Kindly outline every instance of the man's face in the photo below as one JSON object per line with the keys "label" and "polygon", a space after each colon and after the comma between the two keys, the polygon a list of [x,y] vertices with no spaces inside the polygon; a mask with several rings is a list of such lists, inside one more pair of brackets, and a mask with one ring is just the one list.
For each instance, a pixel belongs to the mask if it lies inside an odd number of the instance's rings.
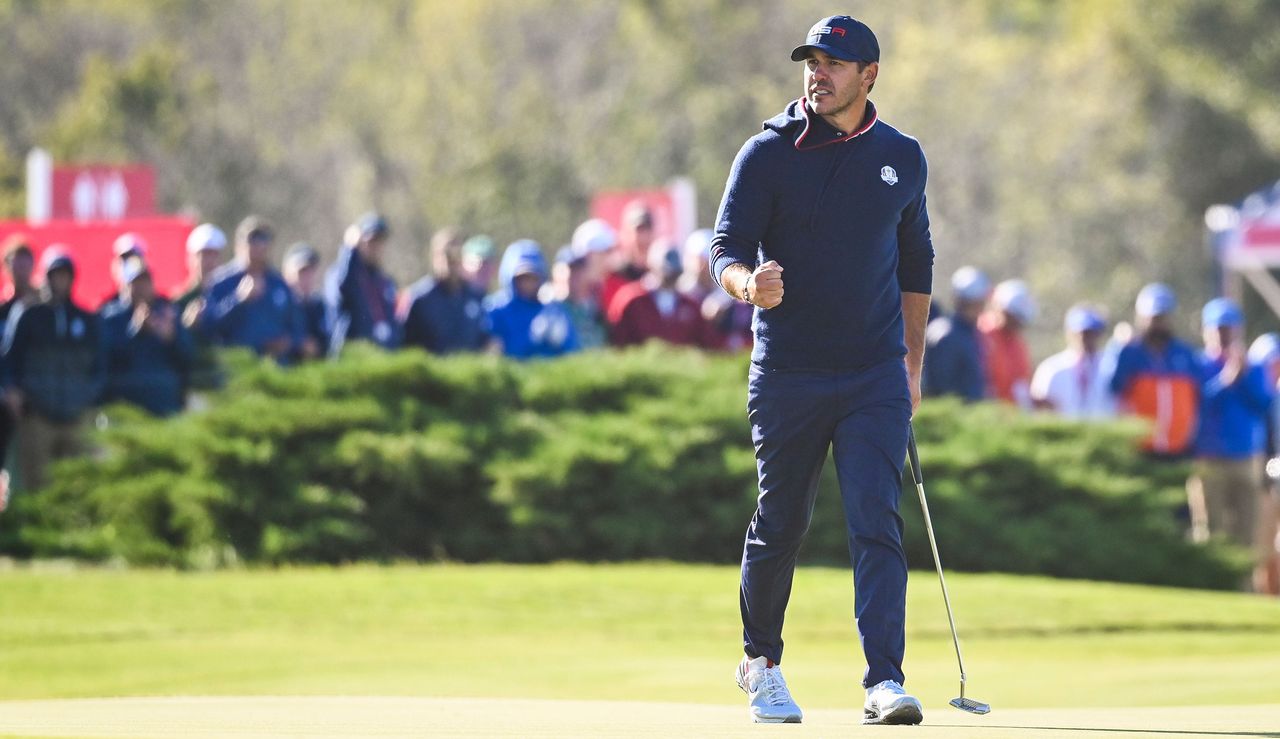
{"label": "man's face", "polygon": [[47,274],[46,280],[49,289],[55,300],[64,300],[68,298],[70,294],[73,281],[73,274],[71,270],[67,269],[56,269]]}
{"label": "man's face", "polygon": [[455,243],[450,243],[437,247],[432,254],[432,271],[436,278],[442,280],[451,280],[461,278],[463,274],[462,269],[462,259],[461,244]]}
{"label": "man's face", "polygon": [[9,268],[12,283],[17,286],[30,286],[32,276],[34,269],[34,260],[31,256],[21,253],[15,255],[10,263]]}
{"label": "man's face", "polygon": [[309,296],[315,292],[316,286],[316,278],[318,267],[313,264],[306,264],[294,270],[292,276],[286,276],[291,286],[296,294],[304,296]]}
{"label": "man's face", "polygon": [[814,113],[824,117],[841,115],[849,111],[857,104],[865,100],[867,82],[874,80],[878,66],[875,62],[864,65],[835,58],[820,50],[813,49],[804,66],[804,83],[805,97]]}
{"label": "man's face", "polygon": [[378,233],[367,237],[362,237],[358,245],[358,247],[361,257],[370,264],[376,267],[381,267],[384,249],[387,239],[385,234]]}
{"label": "man's face", "polygon": [[191,256],[191,267],[201,279],[216,270],[220,263],[221,259],[221,251],[213,249],[204,249]]}
{"label": "man's face", "polygon": [[1173,334],[1171,318],[1170,314],[1160,314],[1152,316],[1141,315],[1137,317],[1139,329],[1144,336],[1151,339],[1162,340],[1170,338]]}
{"label": "man's face", "polygon": [[1205,326],[1203,332],[1203,338],[1206,349],[1215,352],[1221,352],[1239,339],[1239,333],[1237,328],[1233,326]]}
{"label": "man's face", "polygon": [[245,260],[249,266],[255,269],[262,269],[268,267],[270,250],[273,243],[273,236],[259,232],[255,232],[249,235],[243,245],[243,252]]}
{"label": "man's face", "polygon": [[542,283],[542,278],[538,275],[534,273],[523,273],[516,276],[514,281],[517,294],[522,298],[529,300],[535,300]]}
{"label": "man's face", "polygon": [[1068,332],[1068,345],[1077,351],[1087,354],[1093,354],[1097,352],[1102,340],[1102,330],[1088,330],[1090,331]]}

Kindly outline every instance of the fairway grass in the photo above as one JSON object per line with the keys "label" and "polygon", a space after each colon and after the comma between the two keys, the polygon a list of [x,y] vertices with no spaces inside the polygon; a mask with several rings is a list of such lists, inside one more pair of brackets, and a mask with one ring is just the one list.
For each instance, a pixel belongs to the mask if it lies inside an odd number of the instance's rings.
{"label": "fairway grass", "polygon": [[[479,566],[455,565],[246,570],[205,573],[87,569],[12,569],[1,572],[0,718],[41,699],[143,696],[345,696],[707,704],[744,709],[732,676],[740,651],[736,568],[650,563],[621,565]],[[1011,709],[1280,704],[1280,602],[1248,595],[1007,576],[948,575],[969,674],[969,695],[992,704],[997,716]],[[787,623],[786,673],[795,695],[813,716],[860,707],[862,660],[853,626],[851,574],[843,569],[802,568],[798,573]],[[958,691],[958,671],[935,573],[912,572],[908,609],[907,684],[933,715],[959,722],[967,717],[944,706]],[[27,733],[31,730],[0,723],[0,732]]]}
{"label": "fairway grass", "polygon": [[1280,706],[1116,709],[1008,709],[982,718],[940,708],[926,714],[926,723],[916,727],[862,726],[861,712],[846,708],[810,710],[801,725],[751,725],[743,707],[631,702],[361,697],[296,698],[195,697],[100,699],[0,703],[0,732],[12,729],[30,736],[161,739],[179,736],[189,739],[265,739],[285,736],[342,739],[353,737],[552,737],[559,739],[623,737],[827,737],[840,736],[877,737],[908,736],[912,739],[956,739],[976,737],[1087,739],[1091,737],[1280,737],[1270,730],[1280,724]]}

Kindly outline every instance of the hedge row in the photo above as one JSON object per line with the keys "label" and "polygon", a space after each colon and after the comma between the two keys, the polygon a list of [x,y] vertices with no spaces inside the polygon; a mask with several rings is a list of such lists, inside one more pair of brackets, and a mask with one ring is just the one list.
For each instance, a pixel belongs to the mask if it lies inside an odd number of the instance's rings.
{"label": "hedge row", "polygon": [[[158,421],[125,408],[109,408],[99,456],[59,464],[48,489],[18,498],[12,514],[0,519],[0,549],[19,556],[63,556],[185,568],[257,563],[417,560],[510,561],[664,559],[728,563],[737,561],[756,493],[745,401],[746,360],[650,347],[623,353],[587,353],[551,362],[519,364],[481,355],[438,358],[415,352],[352,351],[340,361],[289,369],[245,361],[206,411]],[[1178,518],[1185,468],[1147,461],[1132,453],[1137,428],[1123,424],[1084,426],[995,406],[928,401],[915,422],[936,531],[947,567],[1219,588],[1234,588],[1246,566],[1240,552],[1222,544],[1195,547],[1185,542]],[[847,562],[847,543],[830,464],[803,559],[815,563]],[[932,567],[912,484],[904,492],[908,558],[913,567]]]}

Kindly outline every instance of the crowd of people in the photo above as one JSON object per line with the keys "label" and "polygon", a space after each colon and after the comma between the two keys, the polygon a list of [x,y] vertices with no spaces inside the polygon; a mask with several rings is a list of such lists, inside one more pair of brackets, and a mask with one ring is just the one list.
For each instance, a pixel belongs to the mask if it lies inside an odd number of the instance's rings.
{"label": "crowd of people", "polygon": [[[347,229],[334,262],[322,271],[320,252],[306,243],[294,243],[275,262],[275,229],[256,215],[243,219],[230,239],[213,223],[196,226],[186,241],[189,281],[178,296],[161,296],[152,281],[145,240],[126,232],[113,245],[112,276],[118,291],[93,313],[71,299],[77,268],[69,251],[54,245],[44,250],[39,265],[23,237],[12,237],[2,253],[12,292],[0,305],[0,460],[18,435],[22,485],[38,489],[51,459],[84,453],[84,426],[96,405],[123,400],[162,417],[186,408],[194,391],[219,385],[218,347],[244,347],[284,365],[338,355],[347,341],[364,340],[388,349],[418,347],[432,353],[492,352],[518,359],[553,356],[605,346],[629,346],[654,339],[716,351],[738,351],[751,347],[752,306],[731,298],[712,281],[707,262],[712,232],[698,229],[682,245],[656,237],[653,211],[639,200],[625,208],[618,231],[599,218],[582,223],[548,266],[542,244],[518,239],[500,254],[492,238],[444,227],[427,247],[431,273],[401,290],[383,267],[391,227],[378,213],[366,213]],[[1010,279],[995,285],[976,267],[963,267],[952,275],[950,311],[937,300],[927,331],[924,395],[996,400],[1085,420],[1135,414],[1152,422],[1142,450],[1156,457],[1194,460],[1188,491],[1191,536],[1199,542],[1218,532],[1257,552],[1256,589],[1280,593],[1280,557],[1276,553],[1277,499],[1264,472],[1265,460],[1280,456],[1276,389],[1280,374],[1280,335],[1266,334],[1245,351],[1242,312],[1230,299],[1216,298],[1203,309],[1203,350],[1197,351],[1174,332],[1177,296],[1164,284],[1147,285],[1136,298],[1134,323],[1109,324],[1102,310],[1084,303],[1070,307],[1064,318],[1065,348],[1034,365],[1023,333],[1037,318],[1037,304],[1025,282]],[[8,471],[0,469],[0,511],[8,498]]]}
{"label": "crowd of people", "polygon": [[1251,586],[1259,592],[1280,595],[1280,491],[1274,477],[1280,477],[1280,334],[1259,335],[1246,350],[1243,312],[1237,303],[1223,296],[1210,301],[1201,309],[1202,349],[1176,334],[1178,298],[1169,286],[1156,282],[1143,287],[1135,301],[1133,324],[1122,321],[1111,327],[1102,310],[1087,304],[1072,305],[1062,320],[1066,347],[1034,366],[1023,332],[1037,318],[1037,305],[1025,282],[1010,279],[993,286],[982,271],[968,266],[957,270],[951,278],[952,311],[930,319],[922,385],[925,395],[953,395],[969,401],[996,399],[1030,410],[1039,409],[1086,421],[1131,414],[1149,421],[1150,433],[1142,440],[1142,451],[1156,459],[1191,460],[1191,474],[1187,483],[1188,534],[1194,541],[1206,541],[1212,533],[1224,535],[1257,555]]}
{"label": "crowd of people", "polygon": [[[158,293],[148,262],[148,245],[138,234],[124,233],[114,242],[111,270],[116,292],[92,312],[72,299],[78,267],[70,250],[56,244],[44,249],[37,266],[33,247],[18,235],[2,247],[11,292],[0,306],[0,392],[0,460],[16,435],[21,438],[18,460],[23,487],[40,488],[51,460],[84,452],[84,427],[96,405],[125,401],[161,417],[184,410],[196,391],[219,386],[218,347],[244,347],[284,365],[338,355],[347,341],[364,340],[388,349],[417,347],[432,353],[489,352],[523,360],[606,346],[627,346],[654,340],[727,352],[751,345],[751,309],[717,290],[706,266],[710,231],[696,231],[682,245],[657,237],[653,210],[638,200],[625,208],[618,231],[599,218],[582,223],[548,266],[542,245],[526,238],[510,244],[500,256],[493,239],[445,227],[435,234],[428,247],[431,273],[401,291],[383,267],[391,227],[379,213],[366,213],[347,229],[333,264],[322,270],[320,253],[307,243],[293,243],[276,261],[274,228],[259,216],[245,217],[231,237],[209,222],[195,227],[186,241],[189,281],[175,297]],[[0,510],[8,499],[9,471],[0,469]]]}

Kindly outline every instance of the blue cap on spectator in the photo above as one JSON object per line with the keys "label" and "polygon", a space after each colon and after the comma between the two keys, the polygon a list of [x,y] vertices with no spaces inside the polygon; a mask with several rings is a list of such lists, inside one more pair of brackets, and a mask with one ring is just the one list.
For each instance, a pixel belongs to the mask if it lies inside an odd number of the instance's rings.
{"label": "blue cap on spectator", "polygon": [[1135,305],[1135,312],[1141,316],[1151,317],[1169,314],[1175,311],[1177,307],[1177,299],[1173,289],[1162,283],[1152,283],[1143,287],[1139,293]]}
{"label": "blue cap on spectator", "polygon": [[389,231],[389,227],[385,218],[376,212],[370,211],[361,216],[357,221],[356,225],[360,238],[365,239],[370,239],[386,235]]}
{"label": "blue cap on spectator", "polygon": [[1261,335],[1254,340],[1248,351],[1248,358],[1251,363],[1257,365],[1265,365],[1280,358],[1280,334],[1274,332]]}
{"label": "blue cap on spectator", "polygon": [[848,61],[867,62],[879,62],[880,51],[877,39],[869,27],[847,15],[837,15],[822,19],[812,26],[808,33],[805,43],[795,48],[791,54],[792,61],[800,61],[806,59],[811,53],[812,49],[820,50],[836,58]]}
{"label": "blue cap on spectator", "polygon": [[1209,301],[1204,307],[1202,313],[1202,325],[1207,328],[1212,327],[1238,327],[1243,325],[1244,319],[1243,313],[1236,303],[1228,298],[1219,297]]}
{"label": "blue cap on spectator", "polygon": [[1093,331],[1100,331],[1105,328],[1106,323],[1102,316],[1094,309],[1086,305],[1077,305],[1070,308],[1066,314],[1064,321],[1065,330],[1072,333],[1081,333]]}

